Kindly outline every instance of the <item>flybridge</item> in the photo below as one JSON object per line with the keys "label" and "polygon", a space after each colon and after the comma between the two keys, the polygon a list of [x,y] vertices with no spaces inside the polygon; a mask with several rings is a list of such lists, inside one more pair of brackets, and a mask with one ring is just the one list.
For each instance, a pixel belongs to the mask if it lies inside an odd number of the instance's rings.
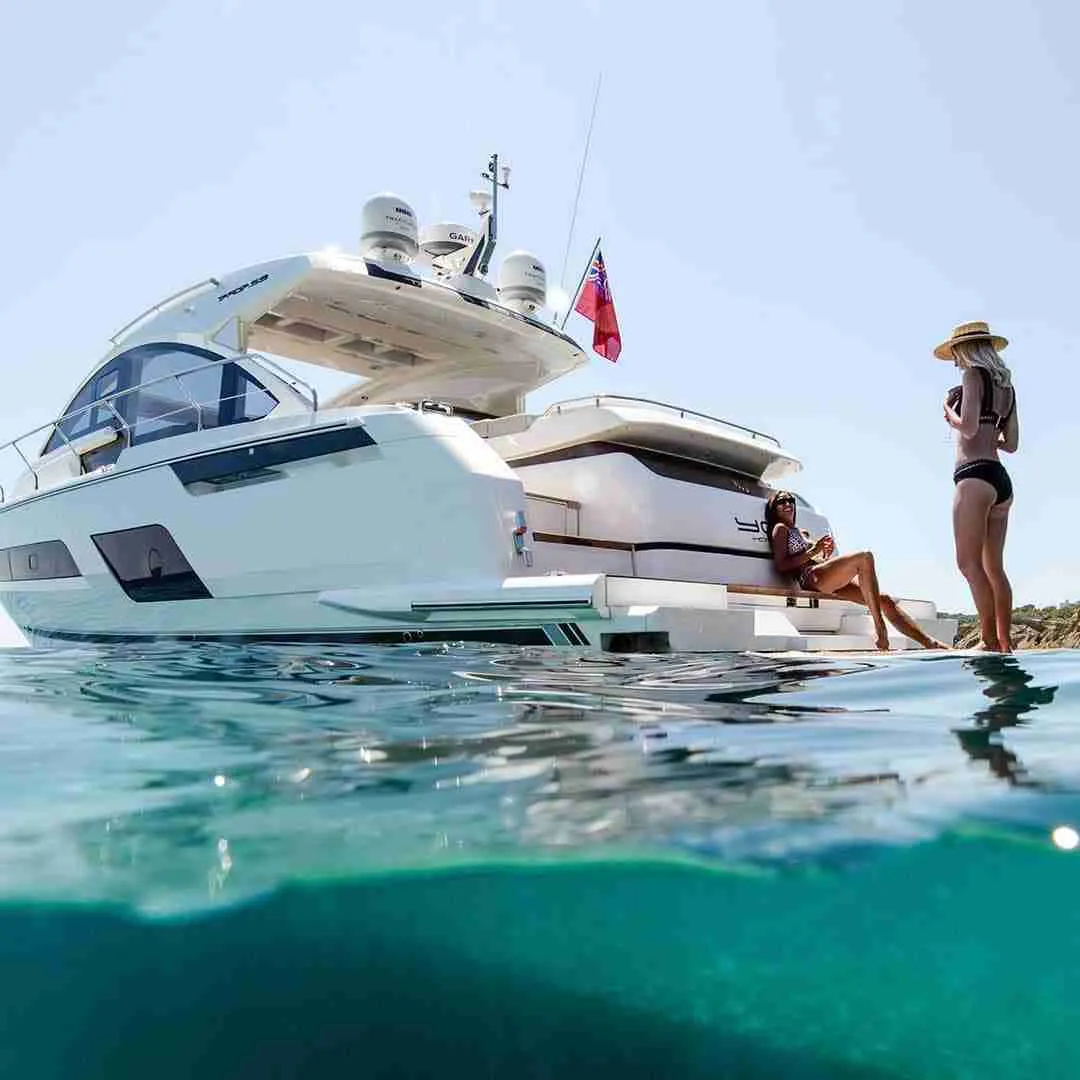
{"label": "flybridge", "polygon": [[117,333],[105,364],[121,351],[149,342],[178,341],[236,354],[258,350],[352,374],[366,381],[346,391],[353,403],[374,403],[427,397],[492,415],[519,411],[526,393],[586,363],[585,351],[544,317],[547,272],[535,254],[515,250],[502,259],[494,284],[484,276],[494,253],[499,190],[509,187],[508,170],[493,156],[484,175],[491,188],[469,195],[482,223],[478,231],[456,222],[420,226],[411,205],[397,194],[375,195],[362,208],[359,250],[355,254],[332,249],[274,260],[215,277],[156,304]]}
{"label": "flybridge", "polygon": [[508,309],[497,301],[464,293],[449,282],[406,273],[391,265],[374,263],[360,255],[326,251],[284,258],[240,270],[198,286],[152,308],[114,338],[114,354],[148,342],[178,341],[226,352],[262,351],[365,378],[363,399],[373,403],[432,396],[491,414],[517,411],[523,394],[586,363],[586,354],[570,337],[533,317]]}

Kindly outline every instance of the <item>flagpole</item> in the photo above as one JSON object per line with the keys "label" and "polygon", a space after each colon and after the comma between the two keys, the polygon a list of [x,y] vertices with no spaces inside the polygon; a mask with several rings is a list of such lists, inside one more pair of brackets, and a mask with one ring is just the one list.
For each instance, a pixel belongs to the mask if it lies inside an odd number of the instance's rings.
{"label": "flagpole", "polygon": [[574,308],[584,285],[589,272],[600,248],[602,238],[598,236],[588,260],[585,265],[585,269],[579,281],[576,289],[569,303],[560,325],[560,330],[564,329],[570,313]]}

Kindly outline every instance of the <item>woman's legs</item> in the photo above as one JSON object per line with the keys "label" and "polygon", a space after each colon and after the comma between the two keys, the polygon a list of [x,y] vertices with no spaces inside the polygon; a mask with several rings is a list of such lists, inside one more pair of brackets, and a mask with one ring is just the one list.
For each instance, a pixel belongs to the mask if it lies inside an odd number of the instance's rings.
{"label": "woman's legs", "polygon": [[[893,598],[886,594],[881,594],[880,598],[883,615],[889,622],[905,636],[915,641],[925,649],[951,649],[950,645],[929,637],[899,606]],[[848,585],[834,591],[831,595],[856,603],[865,603],[860,589],[854,585]]]}
{"label": "woman's legs", "polygon": [[969,585],[979,618],[982,642],[985,648],[995,651],[1000,649],[995,613],[994,591],[983,565],[983,551],[987,538],[988,520],[996,493],[994,486],[982,479],[968,478],[956,483],[953,512],[954,534],[957,565]]}
{"label": "woman's legs", "polygon": [[995,624],[998,644],[1003,652],[1012,652],[1011,619],[1013,603],[1011,584],[1004,570],[1003,553],[1012,498],[1003,503],[992,507],[989,513],[982,555],[983,568],[990,582],[994,599]]}
{"label": "woman's legs", "polygon": [[818,591],[828,594],[838,594],[839,590],[856,582],[864,603],[870,611],[875,627],[877,648],[884,651],[888,649],[888,637],[882,612],[882,603],[873,554],[867,550],[853,554],[841,556],[829,560],[815,568],[813,582]]}

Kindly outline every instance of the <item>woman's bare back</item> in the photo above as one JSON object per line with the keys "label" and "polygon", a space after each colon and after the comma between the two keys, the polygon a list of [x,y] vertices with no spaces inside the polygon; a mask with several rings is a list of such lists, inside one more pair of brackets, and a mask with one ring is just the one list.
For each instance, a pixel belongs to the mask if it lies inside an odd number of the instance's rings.
{"label": "woman's bare back", "polygon": [[[992,380],[988,380],[992,401],[988,402],[982,400],[986,386],[977,369],[971,368],[965,371],[963,386],[963,401],[959,410],[963,419],[968,417],[967,408],[971,408],[976,415],[991,413],[1002,419],[999,423],[979,422],[970,436],[958,429],[956,444],[956,464],[960,465],[977,460],[997,460],[1000,446],[1000,437],[1007,418],[1010,422],[1015,410],[1014,390],[1012,386],[1002,386]],[[966,399],[970,393],[973,399],[969,407]]]}

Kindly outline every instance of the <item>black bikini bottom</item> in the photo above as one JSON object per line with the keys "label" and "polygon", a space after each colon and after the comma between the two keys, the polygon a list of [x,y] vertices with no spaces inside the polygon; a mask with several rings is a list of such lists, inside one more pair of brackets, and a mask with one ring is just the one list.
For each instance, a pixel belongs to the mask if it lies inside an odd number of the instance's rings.
{"label": "black bikini bottom", "polygon": [[953,473],[954,484],[966,479],[978,479],[986,482],[993,486],[997,496],[994,505],[1000,505],[1012,497],[1013,491],[1011,480],[1005,468],[998,460],[975,460],[961,465]]}

